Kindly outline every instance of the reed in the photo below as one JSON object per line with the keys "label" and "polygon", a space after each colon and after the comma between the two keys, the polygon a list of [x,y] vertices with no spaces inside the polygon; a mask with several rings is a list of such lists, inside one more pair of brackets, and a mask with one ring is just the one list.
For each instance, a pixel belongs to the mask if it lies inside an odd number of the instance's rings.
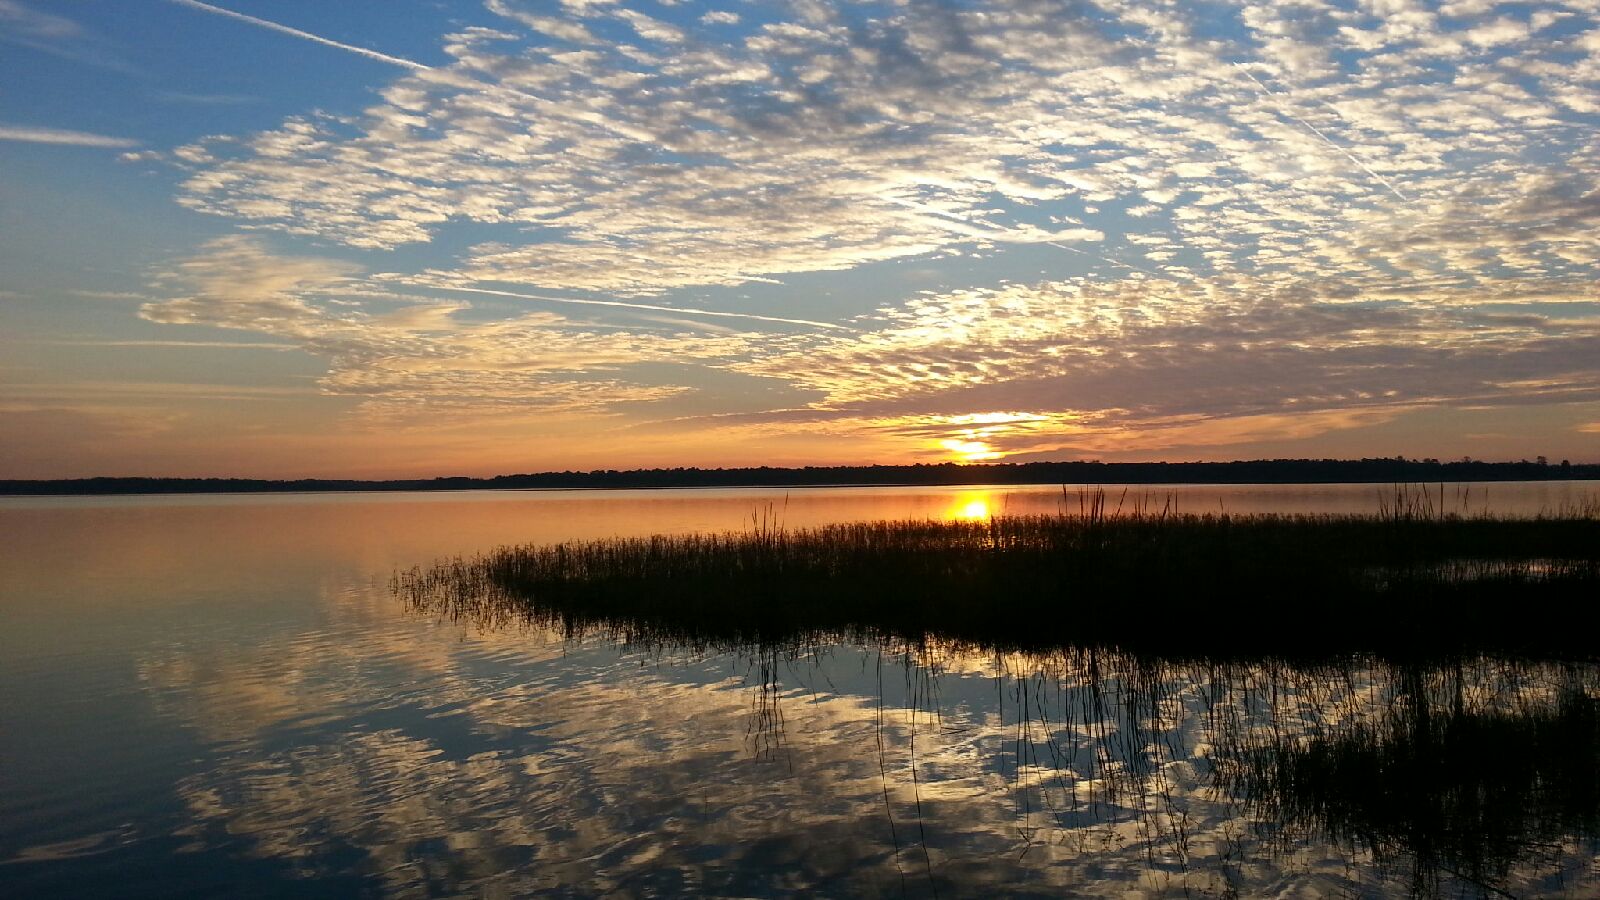
{"label": "reed", "polygon": [[1014,650],[1091,644],[1171,655],[1278,652],[1293,655],[1480,651],[1591,657],[1596,649],[1575,621],[1586,614],[1600,585],[1600,516],[1595,509],[1565,510],[1533,518],[1467,517],[1442,510],[1423,494],[1397,493],[1395,503],[1374,516],[1179,515],[1168,502],[1095,494],[1080,496],[1077,511],[1050,516],[1002,516],[983,521],[879,521],[787,530],[769,509],[744,532],[632,538],[511,547],[396,574],[392,588],[415,606],[455,616],[532,620],[575,633],[604,629],[626,640],[783,644],[835,635],[958,639]]}

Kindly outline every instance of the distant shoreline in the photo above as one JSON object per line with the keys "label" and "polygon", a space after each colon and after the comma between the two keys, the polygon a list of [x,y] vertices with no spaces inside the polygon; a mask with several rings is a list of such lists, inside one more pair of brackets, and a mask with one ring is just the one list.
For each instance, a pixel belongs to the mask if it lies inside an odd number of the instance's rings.
{"label": "distant shoreline", "polygon": [[1222,462],[1061,462],[754,468],[605,470],[504,475],[486,478],[452,477],[389,480],[101,477],[80,479],[0,480],[0,495],[29,496],[256,493],[304,493],[501,490],[856,487],[1075,484],[1291,484],[1567,481],[1600,479],[1600,464],[1410,460],[1394,459],[1316,460],[1287,459]]}

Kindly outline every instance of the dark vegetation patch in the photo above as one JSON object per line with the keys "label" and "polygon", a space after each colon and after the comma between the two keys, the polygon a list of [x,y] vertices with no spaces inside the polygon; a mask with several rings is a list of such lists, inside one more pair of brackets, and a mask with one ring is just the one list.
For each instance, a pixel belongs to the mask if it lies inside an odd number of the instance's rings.
{"label": "dark vegetation patch", "polygon": [[631,538],[497,549],[475,558],[451,560],[396,575],[394,589],[416,607],[454,616],[523,619],[574,633],[606,631],[631,642],[783,645],[839,637],[964,641],[1002,649],[1105,646],[1172,657],[1274,654],[1308,657],[1361,653],[1410,656],[1484,651],[1587,659],[1596,655],[1588,620],[1600,587],[1600,517],[1592,510],[1522,519],[1438,515],[1407,500],[1376,516],[1107,515],[1104,495],[1095,495],[1074,515],[998,517],[982,522],[889,521],[786,530],[768,517],[742,533]]}

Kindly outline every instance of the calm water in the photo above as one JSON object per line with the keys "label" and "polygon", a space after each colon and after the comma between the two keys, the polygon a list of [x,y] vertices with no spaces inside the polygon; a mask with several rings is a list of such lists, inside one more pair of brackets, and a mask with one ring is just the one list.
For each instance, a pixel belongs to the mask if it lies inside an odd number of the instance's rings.
{"label": "calm water", "polygon": [[[405,608],[387,587],[394,570],[509,543],[741,527],[766,514],[792,526],[856,519],[976,516],[1076,509],[1076,493],[1055,488],[308,495],[0,500],[0,896],[338,895],[701,894],[965,895],[977,892],[1141,896],[1469,894],[1600,896],[1600,786],[1596,744],[1600,673],[1588,665],[1478,659],[1432,670],[1359,661],[1312,671],[1260,663],[1137,659],[1109,653],[1020,657],[956,647],[819,646],[786,653],[626,647]],[[1133,487],[1125,501],[1188,511],[1358,512],[1375,510],[1392,488],[1345,486]],[[1593,482],[1443,486],[1443,507],[1517,514],[1586,502],[1600,490]]]}

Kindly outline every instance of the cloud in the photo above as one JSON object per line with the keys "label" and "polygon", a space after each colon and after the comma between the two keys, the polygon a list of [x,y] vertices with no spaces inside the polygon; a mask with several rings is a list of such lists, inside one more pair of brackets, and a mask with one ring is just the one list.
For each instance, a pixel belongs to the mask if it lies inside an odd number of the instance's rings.
{"label": "cloud", "polygon": [[444,284],[431,285],[439,290],[515,298],[548,303],[606,307],[671,313],[675,315],[698,316],[741,319],[759,322],[797,325],[832,330],[844,330],[843,326],[819,321],[745,313],[656,305],[633,302],[533,295],[521,293]]}
{"label": "cloud", "polygon": [[[832,427],[844,434],[887,429],[926,449],[944,440],[981,441],[1008,453],[1069,445],[1107,449],[1118,441],[1144,448],[1253,440],[1275,428],[1284,439],[1386,419],[1411,410],[1440,405],[1600,401],[1600,321],[1590,316],[1564,322],[1544,315],[1485,314],[1478,307],[1487,300],[1470,288],[1436,289],[1421,302],[1398,302],[1376,293],[1351,296],[1342,285],[1305,286],[1273,280],[1230,277],[1181,283],[1151,281],[1111,283],[1082,279],[929,295],[862,317],[857,335],[796,335],[730,365],[741,371],[786,381],[822,394],[810,408],[706,422],[715,428]],[[1546,284],[1538,302],[1588,302],[1589,286]]]}
{"label": "cloud", "polygon": [[[1600,402],[1600,320],[1486,311],[1476,288],[1435,288],[1425,296],[1352,293],[1348,285],[1241,276],[1189,280],[1079,278],[923,295],[855,317],[845,330],[712,330],[650,317],[650,328],[574,320],[547,310],[486,319],[462,301],[431,298],[412,286],[373,279],[348,262],[274,254],[257,238],[221,238],[160,276],[141,315],[153,322],[241,329],[329,360],[320,391],[357,400],[367,418],[391,423],[461,421],[514,409],[657,423],[646,434],[690,433],[739,444],[779,436],[846,440],[939,459],[954,451],[966,458],[1057,452],[1105,453],[1297,439],[1385,422],[1433,406]],[[678,405],[715,371],[782,386],[799,407],[684,417]],[[1521,284],[1544,310],[1551,302],[1588,303],[1569,283]],[[658,312],[657,304],[598,303],[596,313]],[[491,289],[482,295],[511,301],[545,299]],[[668,378],[650,366],[675,366]]]}
{"label": "cloud", "polygon": [[81,27],[74,21],[64,17],[32,9],[14,0],[0,0],[0,20],[6,23],[7,29],[15,37],[24,37],[36,39],[67,39],[80,37],[83,33]]}
{"label": "cloud", "polygon": [[184,92],[185,91],[160,91],[154,94],[155,98],[164,102],[181,103],[205,106],[226,106],[258,103],[262,98],[253,95],[241,94]]}
{"label": "cloud", "polygon": [[52,13],[43,12],[15,0],[0,0],[0,43],[7,43],[79,63],[125,74],[138,75],[138,70],[122,59],[109,47],[107,42],[72,19]]}
{"label": "cloud", "polygon": [[182,382],[153,382],[117,380],[113,381],[85,381],[61,383],[21,383],[7,386],[6,396],[34,402],[76,401],[80,403],[115,396],[157,399],[171,399],[176,398],[239,401],[274,400],[311,396],[316,392],[310,388],[237,384]]}
{"label": "cloud", "polygon": [[1478,46],[1491,47],[1524,39],[1529,36],[1529,27],[1527,23],[1503,16],[1476,26],[1467,31],[1464,36],[1466,40]]}
{"label": "cloud", "polygon": [[278,351],[298,349],[297,345],[285,343],[232,341],[131,340],[48,340],[31,342],[57,346],[109,347],[130,348],[253,349]]}
{"label": "cloud", "polygon": [[[1103,205],[1135,210],[1174,239],[1151,266],[1100,253],[1112,266],[1173,274],[1291,264],[1328,273],[1370,267],[1369,226],[1411,218],[1453,223],[1435,211],[1512,197],[1512,179],[1551,146],[1577,149],[1582,126],[1567,111],[1583,108],[1582,73],[1533,65],[1558,47],[1515,48],[1430,22],[1360,50],[1350,61],[1294,65],[1281,52],[1342,21],[1365,24],[1354,12],[1329,13],[1323,26],[1256,5],[1239,12],[1245,39],[1201,38],[1181,15],[1091,7],[1050,11],[1001,1],[968,11],[937,5],[860,21],[819,6],[797,21],[752,25],[730,40],[724,16],[688,32],[627,10],[586,6],[537,16],[498,0],[488,9],[532,34],[473,29],[445,39],[449,64],[407,75],[384,91],[386,102],[352,117],[304,116],[250,140],[217,146],[187,179],[181,200],[191,208],[374,250],[431,241],[458,220],[505,227],[521,235],[476,244],[451,271],[455,277],[554,288],[647,294],[690,285],[729,285],[784,273],[846,269],[971,246],[996,248],[1138,233],[1126,220],[1107,218]],[[1422,34],[1460,43],[1457,81],[1418,81],[1410,57],[1432,49],[1393,50]],[[624,20],[642,39],[676,48],[661,57],[596,29],[607,18]],[[1525,66],[1536,91],[1472,74],[1488,65]],[[1037,223],[1036,209],[1056,209],[1082,224],[1054,229]],[[1390,256],[1382,264],[1412,272],[1430,261]],[[1563,165],[1589,173],[1595,161],[1573,158]]]}
{"label": "cloud", "polygon": [[[1019,454],[1068,447],[1203,445],[1351,429],[1438,405],[1589,402],[1597,395],[1600,234],[1596,14],[1573,6],[1559,39],[1528,41],[1532,20],[1407,3],[1219,4],[1205,14],[1139,3],[799,4],[757,20],[739,5],[664,20],[610,3],[527,4],[488,0],[494,28],[466,27],[442,38],[438,66],[377,54],[398,68],[363,110],[303,112],[262,133],[206,139],[165,156],[184,173],[178,202],[252,230],[352,248],[385,260],[382,277],[327,260],[276,260],[263,240],[209,246],[197,268],[176,269],[149,319],[251,330],[329,358],[323,389],[386,410],[536,406],[623,418],[643,429],[708,427],[754,439],[786,430],[924,450],[945,440]],[[729,372],[787,386],[786,408],[698,419],[681,415],[683,399]],[[362,54],[377,53],[245,16],[242,20]],[[660,316],[739,325],[738,334],[660,321]],[[519,309],[495,322],[460,300]],[[699,371],[665,378],[642,368],[671,363]],[[805,292],[821,283],[838,289],[825,308]],[[900,280],[913,265],[934,278]]]}
{"label": "cloud", "polygon": [[533,14],[513,5],[505,0],[487,0],[485,5],[491,12],[519,23],[539,33],[577,44],[592,44],[597,40],[585,25],[580,22],[555,16]]}
{"label": "cloud", "polygon": [[138,142],[134,140],[85,132],[44,127],[0,124],[0,140],[33,143],[104,148],[124,148],[137,146]]}
{"label": "cloud", "polygon": [[464,303],[395,292],[364,277],[357,266],[332,259],[276,255],[254,238],[238,236],[211,241],[202,252],[157,275],[154,292],[168,296],[140,307],[145,320],[170,325],[203,325],[258,333],[329,360],[329,372],[319,380],[323,393],[359,399],[368,415],[392,419],[507,408],[598,415],[629,405],[665,399],[690,390],[685,386],[632,380],[625,372],[642,364],[729,358],[745,347],[745,338],[685,327],[666,334],[614,326],[595,327],[544,311],[472,323],[457,316],[471,308]]}
{"label": "cloud", "polygon": [[[1355,166],[1380,183],[1400,200],[1410,202],[1408,198],[1385,177],[1376,172],[1350,152],[1330,139],[1317,127],[1302,119],[1289,113],[1285,113],[1290,118],[1300,124],[1322,141],[1348,159]],[[1270,89],[1249,72],[1248,68],[1240,65],[1240,71],[1269,99],[1277,98],[1279,94]]]}

